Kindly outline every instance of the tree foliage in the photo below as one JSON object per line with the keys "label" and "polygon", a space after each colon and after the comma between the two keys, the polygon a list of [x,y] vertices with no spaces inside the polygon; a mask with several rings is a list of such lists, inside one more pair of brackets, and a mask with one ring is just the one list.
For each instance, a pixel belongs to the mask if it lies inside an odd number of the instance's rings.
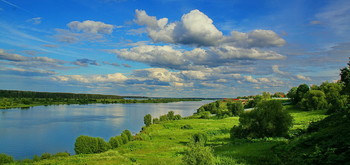
{"label": "tree foliage", "polygon": [[238,101],[240,102],[228,102],[227,105],[228,110],[231,112],[233,116],[239,116],[242,112],[243,114],[244,108],[244,107],[242,103],[243,102]]}
{"label": "tree foliage", "polygon": [[309,111],[314,110],[320,110],[328,108],[328,104],[326,98],[326,97],[323,91],[319,90],[310,90],[305,94],[303,99],[301,100],[301,104],[302,108]]}
{"label": "tree foliage", "polygon": [[273,137],[286,136],[290,127],[292,126],[292,116],[284,110],[283,106],[281,102],[276,100],[267,100],[269,101],[264,101],[257,105],[255,109],[249,112],[241,113],[239,121],[240,122],[239,126],[234,126],[231,130],[231,138],[248,138],[246,137],[252,138]]}
{"label": "tree foliage", "polygon": [[0,164],[13,163],[14,161],[13,157],[6,154],[1,154],[0,152]]}
{"label": "tree foliage", "polygon": [[149,114],[148,114],[144,116],[144,123],[147,127],[151,125],[152,123],[152,116]]}
{"label": "tree foliage", "polygon": [[97,137],[93,137],[82,135],[76,139],[75,146],[74,151],[75,149],[76,154],[85,154],[98,153],[106,151],[110,148],[110,145],[101,138]]}

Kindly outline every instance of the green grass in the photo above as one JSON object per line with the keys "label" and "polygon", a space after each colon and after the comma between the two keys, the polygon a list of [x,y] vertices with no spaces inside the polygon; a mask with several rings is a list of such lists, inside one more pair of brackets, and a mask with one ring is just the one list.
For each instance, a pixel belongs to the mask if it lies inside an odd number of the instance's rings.
{"label": "green grass", "polygon": [[[249,165],[266,164],[281,164],[270,148],[278,144],[283,143],[289,139],[281,138],[273,138],[242,140],[230,140],[230,129],[235,125],[239,125],[238,117],[231,117],[223,119],[187,119],[172,121],[167,121],[160,124],[155,124],[144,129],[141,133],[136,136],[137,140],[132,141],[114,150],[111,150],[104,153],[94,154],[76,155],[64,158],[53,158],[36,162],[34,164],[123,164],[140,164],[144,165],[153,164],[182,164],[182,154],[187,148],[186,144],[188,143],[192,135],[199,132],[205,132],[208,136],[208,141],[206,145],[212,147],[216,158],[217,164],[245,164]],[[309,112],[301,111],[292,106],[286,106],[287,110],[291,113],[294,118],[294,125],[292,130],[303,129],[307,128],[308,124],[312,121],[323,119],[326,115],[323,115],[325,111],[315,111]],[[185,125],[191,125],[193,129],[180,129]]]}

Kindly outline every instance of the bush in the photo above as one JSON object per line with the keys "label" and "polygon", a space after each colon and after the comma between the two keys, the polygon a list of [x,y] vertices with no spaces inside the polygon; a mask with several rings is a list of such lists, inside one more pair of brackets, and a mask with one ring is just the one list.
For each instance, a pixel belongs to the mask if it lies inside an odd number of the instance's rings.
{"label": "bush", "polygon": [[192,129],[194,128],[190,125],[189,124],[182,126],[181,129]]}
{"label": "bush", "polygon": [[42,161],[43,160],[46,159],[50,159],[52,155],[49,153],[43,153],[41,156]]}
{"label": "bush", "polygon": [[74,151],[75,149],[76,154],[85,154],[98,153],[106,151],[110,148],[110,145],[101,138],[89,137],[90,136],[81,135],[76,139],[75,146]]}
{"label": "bush", "polygon": [[160,121],[167,121],[168,120],[167,115],[164,115],[160,116]]}
{"label": "bush", "polygon": [[36,162],[41,160],[41,159],[38,155],[34,155],[33,157],[33,161]]}
{"label": "bush", "polygon": [[121,137],[123,144],[127,144],[129,140],[128,136],[126,134],[122,133],[121,136]]}
{"label": "bush", "polygon": [[231,138],[256,138],[271,137],[286,136],[290,127],[292,126],[292,116],[285,111],[281,102],[277,100],[270,100],[268,101],[264,101],[257,105],[257,107],[252,111],[241,114],[239,119],[240,123],[239,126],[234,126],[231,130]]}
{"label": "bush", "polygon": [[197,133],[193,135],[192,136],[192,142],[195,143],[202,144],[202,145],[206,144],[207,140],[208,139],[206,134],[204,133]]}
{"label": "bush", "polygon": [[59,152],[54,155],[52,156],[57,157],[67,157],[71,155],[67,152]]}
{"label": "bush", "polygon": [[5,154],[0,154],[0,164],[13,163],[14,161],[12,156]]}
{"label": "bush", "polygon": [[170,120],[174,120],[174,111],[169,111],[167,115],[167,119]]}
{"label": "bush", "polygon": [[131,141],[132,139],[132,135],[130,131],[128,130],[124,130],[122,133],[126,135],[127,135],[128,139],[128,141]]}
{"label": "bush", "polygon": [[109,143],[111,147],[112,148],[116,148],[120,147],[123,143],[120,136],[114,136],[116,137],[111,137],[109,141]]}
{"label": "bush", "polygon": [[243,102],[228,102],[227,105],[228,110],[232,113],[233,116],[237,116],[244,112],[244,107],[242,103]]}
{"label": "bush", "polygon": [[148,114],[144,116],[144,123],[146,126],[150,126],[152,123],[152,116],[149,114]]}
{"label": "bush", "polygon": [[181,115],[178,114],[174,116],[174,120],[181,120],[182,116],[181,118]]}
{"label": "bush", "polygon": [[328,106],[324,92],[319,90],[311,90],[304,94],[304,98],[301,100],[301,104],[302,108],[309,111],[314,110],[319,110],[326,109]]}
{"label": "bush", "polygon": [[157,118],[153,118],[153,124],[159,124],[160,122],[161,121]]}
{"label": "bush", "polygon": [[190,144],[189,149],[185,151],[183,159],[182,159],[186,164],[191,165],[211,165],[215,164],[215,160],[213,155],[212,150],[210,147],[206,147],[202,145],[198,144]]}

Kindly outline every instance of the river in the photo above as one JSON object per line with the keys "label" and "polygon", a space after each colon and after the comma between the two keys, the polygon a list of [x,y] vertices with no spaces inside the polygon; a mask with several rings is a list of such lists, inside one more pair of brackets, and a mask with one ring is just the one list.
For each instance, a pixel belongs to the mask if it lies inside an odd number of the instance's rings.
{"label": "river", "polygon": [[124,130],[128,129],[134,134],[138,133],[143,125],[143,118],[146,114],[150,114],[154,117],[158,117],[165,114],[171,110],[182,116],[190,116],[202,105],[211,102],[213,102],[209,100],[202,101],[181,102],[167,103],[148,103],[126,104],[100,104],[76,105],[37,106],[25,110],[15,109],[0,110],[0,153],[5,153],[10,155],[17,159],[32,158],[34,154],[39,155],[46,152],[53,154],[59,152],[68,152],[74,155],[74,147],[75,139],[81,135],[85,135],[97,137],[101,137],[108,141],[110,137],[118,135]]}

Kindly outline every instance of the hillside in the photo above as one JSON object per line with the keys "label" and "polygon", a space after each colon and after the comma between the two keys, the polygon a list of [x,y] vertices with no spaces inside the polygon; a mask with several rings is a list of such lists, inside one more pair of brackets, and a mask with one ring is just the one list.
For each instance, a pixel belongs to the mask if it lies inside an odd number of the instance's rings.
{"label": "hillside", "polygon": [[[289,140],[282,138],[269,138],[249,140],[230,140],[230,130],[233,126],[238,124],[238,117],[231,117],[223,119],[185,119],[173,121],[166,121],[159,124],[154,124],[144,129],[140,134],[135,137],[136,140],[132,141],[125,145],[113,150],[98,154],[88,154],[76,155],[68,157],[57,157],[39,161],[33,164],[123,164],[182,164],[183,152],[188,148],[186,145],[193,134],[198,132],[202,132],[208,134],[208,141],[207,146],[212,147],[218,164],[280,164],[279,159],[273,154],[272,147],[278,144],[283,144]],[[292,106],[286,106],[287,109],[294,118],[294,125],[290,132],[292,135],[300,129],[306,129],[310,122],[321,120],[326,117],[325,111],[302,111]],[[193,129],[180,129],[185,125],[191,125]]]}

